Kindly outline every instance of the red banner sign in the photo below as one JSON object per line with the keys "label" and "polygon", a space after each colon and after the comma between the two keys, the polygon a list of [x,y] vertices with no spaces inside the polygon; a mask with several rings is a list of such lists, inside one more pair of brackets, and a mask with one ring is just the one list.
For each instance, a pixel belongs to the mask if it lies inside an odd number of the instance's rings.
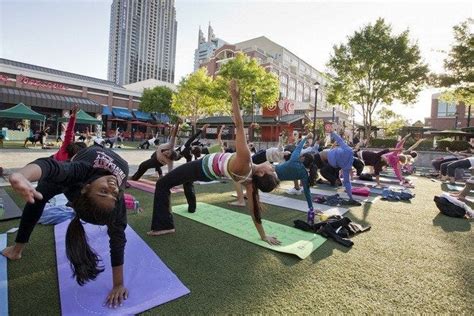
{"label": "red banner sign", "polygon": [[4,82],[8,81],[8,77],[5,75],[0,74],[0,81],[6,81]]}
{"label": "red banner sign", "polygon": [[34,79],[21,75],[19,77],[19,81],[23,84],[39,87],[45,88],[58,89],[65,90],[66,88],[64,84],[45,81]]}

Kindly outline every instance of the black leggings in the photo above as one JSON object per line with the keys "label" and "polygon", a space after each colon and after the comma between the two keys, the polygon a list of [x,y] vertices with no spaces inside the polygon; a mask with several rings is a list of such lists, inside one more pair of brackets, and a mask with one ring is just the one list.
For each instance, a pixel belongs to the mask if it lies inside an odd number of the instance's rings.
{"label": "black leggings", "polygon": [[266,150],[262,149],[263,150],[260,150],[251,157],[254,164],[259,164],[263,163],[267,161],[266,154]]}
{"label": "black leggings", "polygon": [[170,195],[170,189],[175,186],[183,184],[184,193],[188,203],[188,211],[193,213],[196,209],[196,200],[193,182],[196,181],[203,181],[208,182],[212,181],[203,173],[202,166],[202,158],[182,165],[176,168],[157,181],[155,191],[154,198],[152,222],[151,229],[155,231],[174,229],[173,217],[171,212]]}
{"label": "black leggings", "polygon": [[335,186],[336,185],[336,181],[339,180],[339,174],[340,168],[336,168],[332,167],[329,163],[327,163],[320,169],[320,173],[322,177],[323,177],[331,183],[331,185]]}
{"label": "black leggings", "polygon": [[470,168],[471,166],[469,159],[464,159],[455,161],[452,162],[448,162],[441,164],[441,174],[444,176],[448,175],[450,177],[455,177],[455,171],[457,168],[466,169]]}
{"label": "black leggings", "polygon": [[150,145],[151,144],[147,141],[149,140],[147,140],[145,141],[139,145],[139,148],[144,149],[149,149]]}
{"label": "black leggings", "polygon": [[148,169],[153,168],[157,171],[160,177],[162,176],[162,172],[161,168],[163,165],[158,160],[156,157],[156,152],[152,154],[151,158],[145,161],[140,164],[138,169],[132,177],[131,179],[135,181],[139,180]]}
{"label": "black leggings", "polygon": [[460,159],[458,158],[453,157],[453,158],[440,159],[436,159],[432,161],[432,164],[435,169],[435,170],[439,171],[441,170],[441,166],[443,163],[447,163],[452,162]]}

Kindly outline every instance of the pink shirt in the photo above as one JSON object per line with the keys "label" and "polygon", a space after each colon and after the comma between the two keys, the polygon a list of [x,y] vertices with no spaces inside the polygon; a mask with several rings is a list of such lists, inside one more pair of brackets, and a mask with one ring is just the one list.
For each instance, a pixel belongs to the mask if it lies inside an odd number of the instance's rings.
{"label": "pink shirt", "polygon": [[[399,161],[399,155],[400,151],[394,151],[385,155],[384,156],[384,157],[389,164],[394,170],[396,176],[401,182],[404,179],[402,175],[400,166]],[[400,140],[402,141],[398,142],[395,148],[402,148],[405,142],[405,140]]]}

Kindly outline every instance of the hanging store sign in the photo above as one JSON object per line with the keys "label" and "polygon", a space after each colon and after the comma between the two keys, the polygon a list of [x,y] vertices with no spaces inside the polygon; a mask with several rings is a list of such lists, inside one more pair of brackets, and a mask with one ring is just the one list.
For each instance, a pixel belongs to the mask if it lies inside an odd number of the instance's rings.
{"label": "hanging store sign", "polygon": [[67,88],[64,84],[46,81],[34,79],[21,75],[19,77],[19,81],[23,84],[37,87],[46,88],[57,89],[64,90]]}

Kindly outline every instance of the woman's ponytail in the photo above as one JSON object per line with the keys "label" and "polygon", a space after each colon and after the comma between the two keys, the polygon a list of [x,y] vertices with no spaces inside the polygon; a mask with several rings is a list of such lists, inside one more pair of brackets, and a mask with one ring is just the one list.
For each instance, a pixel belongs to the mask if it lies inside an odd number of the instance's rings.
{"label": "woman's ponytail", "polygon": [[82,224],[78,215],[70,222],[70,223],[67,229],[66,236],[66,255],[70,262],[71,267],[73,271],[73,275],[76,279],[79,285],[83,285],[89,281],[95,279],[98,275],[100,273],[104,271],[103,266],[99,266],[100,258],[90,247],[88,244],[86,235]]}
{"label": "woman's ponytail", "polygon": [[252,182],[253,189],[252,192],[253,210],[254,218],[257,223],[261,224],[261,205],[259,200],[259,196],[258,189],[254,180]]}

